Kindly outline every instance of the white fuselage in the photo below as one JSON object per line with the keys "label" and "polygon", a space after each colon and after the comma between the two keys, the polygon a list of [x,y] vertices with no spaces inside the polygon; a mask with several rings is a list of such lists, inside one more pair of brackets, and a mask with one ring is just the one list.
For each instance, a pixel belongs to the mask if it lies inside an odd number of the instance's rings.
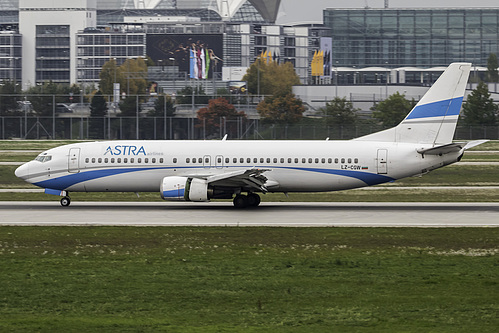
{"label": "white fuselage", "polygon": [[265,169],[266,185],[269,192],[317,192],[342,190],[374,185],[424,173],[457,161],[463,151],[442,155],[422,155],[417,149],[432,147],[419,144],[407,143],[355,141],[223,141],[117,141],[80,143],[62,146],[44,152],[37,160],[26,163],[15,172],[17,176],[31,183],[44,188],[77,192],[114,192],[118,191],[135,192],[159,192],[162,179],[169,176],[206,177],[223,173],[249,169]]}

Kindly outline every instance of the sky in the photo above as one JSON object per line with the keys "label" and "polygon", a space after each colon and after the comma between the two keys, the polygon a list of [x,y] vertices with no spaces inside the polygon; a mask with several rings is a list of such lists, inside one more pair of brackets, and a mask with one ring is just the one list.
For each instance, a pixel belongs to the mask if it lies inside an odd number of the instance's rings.
{"label": "sky", "polygon": [[[312,23],[310,22],[322,23],[322,11],[326,8],[365,8],[367,6],[371,8],[384,8],[384,0],[292,0],[282,0],[277,24],[284,24],[301,22]],[[389,8],[442,8],[471,7],[475,8],[484,7],[499,7],[499,2],[495,0],[413,0],[389,0]]]}

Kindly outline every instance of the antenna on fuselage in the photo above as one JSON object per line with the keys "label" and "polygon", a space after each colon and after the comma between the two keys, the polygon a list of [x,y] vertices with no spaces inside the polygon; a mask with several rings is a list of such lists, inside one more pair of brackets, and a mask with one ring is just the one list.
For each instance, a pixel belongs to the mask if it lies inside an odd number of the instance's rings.
{"label": "antenna on fuselage", "polygon": [[226,141],[228,136],[228,134],[225,134],[222,140],[222,141]]}

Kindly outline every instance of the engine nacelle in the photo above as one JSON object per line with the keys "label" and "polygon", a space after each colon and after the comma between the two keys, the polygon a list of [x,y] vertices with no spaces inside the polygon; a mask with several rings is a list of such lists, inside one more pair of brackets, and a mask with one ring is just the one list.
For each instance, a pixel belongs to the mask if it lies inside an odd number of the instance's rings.
{"label": "engine nacelle", "polygon": [[160,188],[161,196],[164,200],[173,201],[195,201],[200,202],[209,200],[208,195],[208,185],[206,180],[194,178],[175,176],[163,178]]}

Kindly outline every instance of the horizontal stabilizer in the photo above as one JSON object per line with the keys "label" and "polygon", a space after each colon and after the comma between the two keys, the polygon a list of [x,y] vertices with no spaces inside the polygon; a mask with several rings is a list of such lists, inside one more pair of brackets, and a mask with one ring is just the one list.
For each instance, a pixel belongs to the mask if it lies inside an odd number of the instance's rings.
{"label": "horizontal stabilizer", "polygon": [[441,155],[459,151],[463,148],[463,144],[459,143],[451,143],[449,144],[443,145],[435,147],[418,149],[417,152],[424,155]]}
{"label": "horizontal stabilizer", "polygon": [[465,143],[464,142],[458,143],[452,143],[435,147],[429,148],[422,148],[417,150],[418,153],[425,155],[441,155],[449,153],[456,152],[462,150],[467,150],[474,147],[486,142],[490,140],[475,140],[477,141],[472,141]]}
{"label": "horizontal stabilizer", "polygon": [[490,141],[488,140],[478,140],[474,141],[471,141],[467,143],[464,147],[464,150],[467,150],[474,147],[486,142]]}

